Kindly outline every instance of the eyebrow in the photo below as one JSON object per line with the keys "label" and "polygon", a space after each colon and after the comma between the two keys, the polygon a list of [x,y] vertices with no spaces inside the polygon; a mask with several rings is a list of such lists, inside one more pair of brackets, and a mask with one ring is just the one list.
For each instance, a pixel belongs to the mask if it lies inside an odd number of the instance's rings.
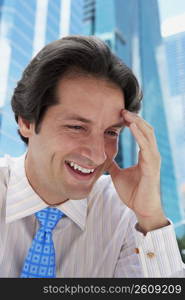
{"label": "eyebrow", "polygon": [[[93,122],[90,120],[75,114],[71,115],[70,115],[63,119],[66,120],[75,120],[80,121],[84,123],[89,123],[89,124]],[[124,122],[119,122],[114,124],[113,124],[108,127],[120,128],[124,127]]]}

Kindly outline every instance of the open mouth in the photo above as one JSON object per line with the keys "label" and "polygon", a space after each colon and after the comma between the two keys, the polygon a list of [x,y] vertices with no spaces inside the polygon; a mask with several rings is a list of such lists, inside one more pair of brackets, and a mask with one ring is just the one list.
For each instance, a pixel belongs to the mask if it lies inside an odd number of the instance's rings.
{"label": "open mouth", "polygon": [[82,178],[82,177],[89,178],[93,176],[95,171],[95,169],[89,169],[83,168],[80,166],[72,162],[66,161],[65,162],[65,163],[69,171],[73,173],[72,174],[79,176]]}

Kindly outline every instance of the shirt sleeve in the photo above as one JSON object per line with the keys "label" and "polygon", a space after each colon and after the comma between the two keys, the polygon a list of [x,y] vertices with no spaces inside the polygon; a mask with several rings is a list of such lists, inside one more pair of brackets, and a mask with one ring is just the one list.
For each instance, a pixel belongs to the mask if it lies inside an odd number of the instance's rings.
{"label": "shirt sleeve", "polygon": [[171,277],[185,277],[185,265],[183,264],[178,246],[174,229],[172,222],[169,220],[171,224],[162,228],[148,232],[146,235],[137,230],[136,221],[133,225],[133,218],[131,218],[127,229],[127,234],[125,237],[116,266],[114,274],[114,277],[125,278],[152,278],[156,277],[160,278]]}
{"label": "shirt sleeve", "polygon": [[172,222],[171,221],[169,225],[159,229],[155,230],[149,232],[145,235],[137,230],[136,227],[133,229],[137,247],[136,248],[136,252],[138,256],[140,263],[142,267],[144,277],[184,277],[183,268],[184,270],[184,264],[183,264],[178,246],[175,233]]}

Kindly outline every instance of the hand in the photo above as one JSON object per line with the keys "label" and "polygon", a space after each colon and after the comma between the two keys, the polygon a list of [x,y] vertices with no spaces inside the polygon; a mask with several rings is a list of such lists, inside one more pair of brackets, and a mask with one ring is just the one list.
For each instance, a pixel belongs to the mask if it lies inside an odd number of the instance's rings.
{"label": "hand", "polygon": [[122,110],[122,113],[124,124],[129,127],[139,147],[138,163],[130,168],[124,169],[119,168],[115,161],[111,162],[108,171],[111,176],[116,189],[119,196],[124,203],[135,212],[138,220],[140,229],[145,233],[148,231],[167,225],[169,223],[164,215],[161,204],[160,193],[160,170],[161,162],[160,155],[158,150],[153,128],[144,120],[137,115],[126,110]]}

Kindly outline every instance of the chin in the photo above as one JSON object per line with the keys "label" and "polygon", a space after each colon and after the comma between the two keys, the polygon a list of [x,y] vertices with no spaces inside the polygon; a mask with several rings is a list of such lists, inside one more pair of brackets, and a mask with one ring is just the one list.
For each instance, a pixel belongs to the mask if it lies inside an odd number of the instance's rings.
{"label": "chin", "polygon": [[92,185],[91,188],[89,188],[85,190],[80,190],[82,191],[78,190],[75,190],[75,191],[71,193],[70,191],[68,194],[69,196],[68,197],[69,199],[78,200],[83,199],[88,197],[92,189]]}
{"label": "chin", "polygon": [[90,189],[88,192],[75,193],[74,195],[71,195],[71,199],[78,200],[83,199],[88,197],[91,191]]}

